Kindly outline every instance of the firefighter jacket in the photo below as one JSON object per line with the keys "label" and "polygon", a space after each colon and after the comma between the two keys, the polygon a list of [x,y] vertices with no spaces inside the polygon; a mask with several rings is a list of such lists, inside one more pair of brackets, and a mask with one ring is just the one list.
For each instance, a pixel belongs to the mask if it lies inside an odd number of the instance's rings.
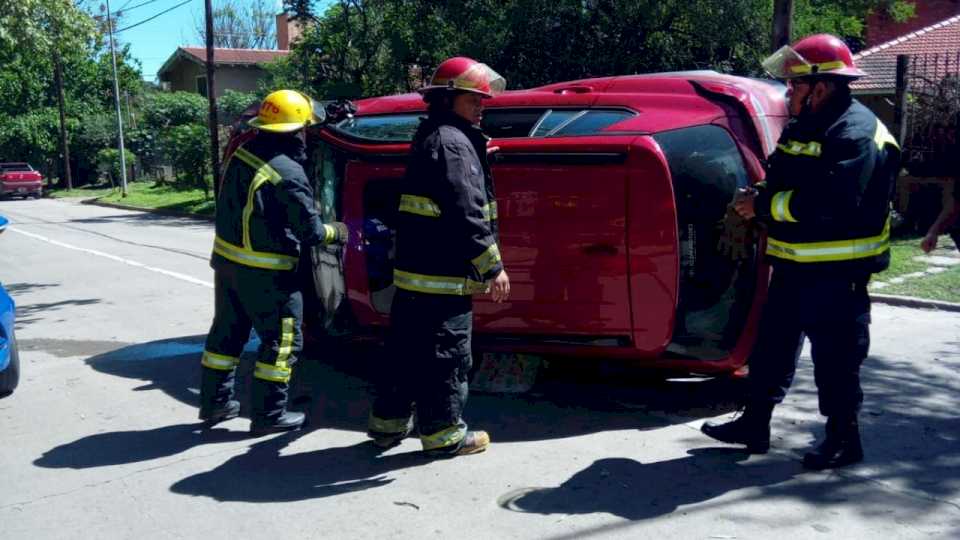
{"label": "firefighter jacket", "polygon": [[862,104],[848,97],[824,111],[789,121],[769,161],[766,181],[759,185],[760,193],[754,202],[756,215],[768,225],[767,255],[773,265],[860,276],[881,271],[889,266],[890,220],[890,204],[896,175],[899,169],[899,147],[882,122]]}
{"label": "firefighter jacket", "polygon": [[497,276],[503,268],[497,242],[497,211],[491,175],[486,153],[487,139],[478,127],[452,113],[434,113],[421,122],[413,141],[407,169],[401,185],[396,226],[397,233],[394,284],[401,289],[430,294],[469,295],[487,290],[486,282]]}
{"label": "firefighter jacket", "polygon": [[294,136],[260,133],[252,140],[237,149],[228,161],[217,202],[216,215],[216,233],[211,265],[215,268],[223,264],[233,264],[261,269],[285,271],[294,269],[299,261],[301,245],[308,246],[335,241],[337,233],[334,227],[323,224],[315,207],[314,195],[301,163],[305,158],[302,141]]}

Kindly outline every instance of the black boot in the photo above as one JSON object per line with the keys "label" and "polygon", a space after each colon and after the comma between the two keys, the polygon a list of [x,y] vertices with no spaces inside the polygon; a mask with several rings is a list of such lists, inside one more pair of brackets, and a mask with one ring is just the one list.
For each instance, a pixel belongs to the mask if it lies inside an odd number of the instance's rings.
{"label": "black boot", "polygon": [[864,458],[857,419],[838,419],[834,417],[828,417],[826,428],[826,439],[813,450],[805,454],[803,460],[803,466],[808,469],[819,470],[841,467],[862,461]]}
{"label": "black boot", "polygon": [[251,435],[258,436],[279,432],[296,430],[301,428],[305,421],[305,413],[286,411],[288,384],[254,378],[252,385],[252,409],[250,431]]}
{"label": "black boot", "polygon": [[262,420],[256,419],[251,422],[250,433],[252,436],[257,437],[273,433],[299,430],[303,425],[305,421],[305,414],[300,412],[284,411],[280,416],[270,419]]}
{"label": "black boot", "polygon": [[233,399],[234,389],[235,370],[217,370],[202,366],[200,390],[200,400],[199,419],[204,421],[206,427],[210,427],[220,422],[237,417],[240,410],[240,403]]}
{"label": "black boot", "polygon": [[199,414],[199,418],[204,421],[204,427],[211,427],[218,423],[235,418],[239,415],[240,407],[239,401],[235,400],[230,400],[225,403],[209,407],[201,407]]}
{"label": "black boot", "polygon": [[746,445],[748,452],[754,454],[764,454],[768,452],[770,445],[770,423],[773,407],[769,405],[747,406],[743,414],[735,420],[724,423],[717,423],[707,422],[702,425],[701,431],[709,437],[726,443]]}

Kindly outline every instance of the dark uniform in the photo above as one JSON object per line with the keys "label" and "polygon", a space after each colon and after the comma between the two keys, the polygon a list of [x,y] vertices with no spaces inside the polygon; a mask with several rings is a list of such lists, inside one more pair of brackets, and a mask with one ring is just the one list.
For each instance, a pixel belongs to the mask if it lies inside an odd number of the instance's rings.
{"label": "dark uniform", "polygon": [[434,113],[422,122],[414,138],[410,158],[401,191],[396,228],[397,237],[394,282],[397,288],[391,310],[391,353],[381,367],[368,431],[375,438],[403,437],[411,428],[413,408],[416,403],[417,424],[424,451],[440,454],[457,452],[468,430],[461,416],[468,394],[467,376],[471,367],[472,294],[485,292],[488,282],[503,270],[497,243],[496,206],[486,151],[487,140],[480,129],[454,113]]}
{"label": "dark uniform", "polygon": [[866,288],[871,275],[889,266],[890,202],[899,162],[899,148],[885,127],[865,106],[847,96],[820,113],[790,120],[770,160],[766,183],[762,184],[754,205],[757,217],[769,226],[766,253],[774,269],[756,347],[750,361],[751,404],[762,410],[781,402],[791,384],[805,334],[810,339],[821,414],[828,416],[828,424],[855,420],[863,398],[859,376],[860,364],[866,358],[869,346],[870,300]]}
{"label": "dark uniform", "polygon": [[234,374],[252,327],[261,340],[254,372],[252,411],[252,424],[268,424],[284,413],[292,368],[302,347],[301,325],[303,305],[296,269],[302,247],[339,240],[337,228],[321,223],[316,209],[312,190],[301,165],[305,158],[302,140],[294,136],[261,132],[255,139],[236,150],[227,166],[217,204],[215,241],[211,264],[215,271],[215,315],[202,358],[201,417],[222,408],[233,397]]}

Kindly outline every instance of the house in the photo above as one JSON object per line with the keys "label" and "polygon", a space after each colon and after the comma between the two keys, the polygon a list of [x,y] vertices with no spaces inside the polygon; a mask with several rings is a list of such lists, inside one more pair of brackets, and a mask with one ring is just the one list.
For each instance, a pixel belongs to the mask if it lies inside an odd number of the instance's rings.
{"label": "house", "polygon": [[895,121],[895,98],[897,90],[897,56],[902,55],[911,56],[910,74],[917,74],[922,70],[925,78],[937,80],[960,74],[960,14],[953,16],[864,50],[854,56],[855,63],[869,75],[854,82],[851,87],[855,96],[878,115],[887,125],[893,126]]}
{"label": "house", "polygon": [[[289,46],[303,33],[304,25],[299,21],[290,20],[286,13],[281,13],[276,16],[277,49],[246,49],[214,48],[214,62],[216,66],[216,93],[219,98],[226,89],[254,93],[257,89],[257,81],[265,74],[262,65],[289,54]],[[162,66],[158,72],[158,78],[162,86],[168,90],[196,92],[206,97],[206,47],[179,47]]]}
{"label": "house", "polygon": [[[214,61],[216,68],[216,93],[219,98],[226,89],[254,93],[257,89],[257,82],[265,73],[262,65],[289,54],[288,50],[244,49],[214,48]],[[179,47],[163,65],[158,72],[158,78],[166,89],[173,91],[181,91],[196,92],[206,97],[206,49],[202,47]]]}
{"label": "house", "polygon": [[881,9],[872,11],[866,20],[865,43],[867,49],[893,40],[960,14],[960,0],[914,0],[914,16],[904,21],[896,21],[888,11]]}
{"label": "house", "polygon": [[[960,96],[960,1],[942,1],[917,2],[918,18],[900,24],[876,14],[869,19],[868,43],[881,35],[888,39],[854,55],[854,61],[869,75],[850,84],[854,95],[869,108],[888,126],[894,129],[903,149],[903,162],[906,173],[898,178],[894,204],[904,217],[905,226],[923,234],[938,213],[942,203],[952,190],[950,174],[956,159],[954,152]],[[898,75],[898,59],[903,55],[908,61],[903,76],[904,95],[902,116],[897,119]],[[891,36],[890,29],[907,29],[906,33]],[[931,14],[947,15],[944,19],[931,21]]]}

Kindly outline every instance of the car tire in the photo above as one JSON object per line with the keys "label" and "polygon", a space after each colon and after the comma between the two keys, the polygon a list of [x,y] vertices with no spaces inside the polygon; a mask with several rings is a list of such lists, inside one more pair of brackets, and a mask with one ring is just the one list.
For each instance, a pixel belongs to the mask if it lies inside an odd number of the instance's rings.
{"label": "car tire", "polygon": [[10,362],[6,369],[0,372],[0,398],[8,396],[18,387],[20,372],[20,366],[17,343],[15,335],[12,332],[9,340],[10,356]]}

